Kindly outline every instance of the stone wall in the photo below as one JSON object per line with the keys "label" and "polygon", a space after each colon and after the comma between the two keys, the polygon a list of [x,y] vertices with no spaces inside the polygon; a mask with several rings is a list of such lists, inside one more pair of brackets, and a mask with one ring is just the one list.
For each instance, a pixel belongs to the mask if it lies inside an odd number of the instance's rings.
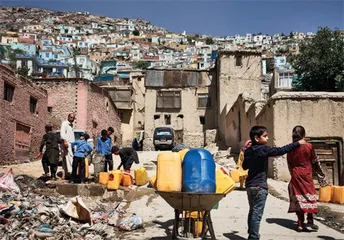
{"label": "stone wall", "polygon": [[[302,125],[306,131],[306,136],[311,138],[332,137],[341,139],[343,145],[344,133],[344,93],[318,92],[279,92],[271,97],[269,103],[273,111],[272,115],[273,123],[273,145],[278,146],[282,146],[291,142],[292,129],[297,125]],[[272,169],[269,171],[274,173],[274,177],[283,180],[289,180],[290,177],[285,159],[283,161],[277,160],[273,162]],[[343,159],[339,163],[343,166]]]}
{"label": "stone wall", "polygon": [[[217,73],[218,79],[217,84],[219,104],[218,113],[218,120],[219,136],[221,140],[227,142],[226,135],[226,115],[236,101],[239,95],[244,92],[248,94],[250,98],[256,100],[260,99],[261,78],[262,74],[261,59],[261,52],[253,51],[220,51],[217,58]],[[241,57],[241,65],[239,60]]]}
{"label": "stone wall", "polygon": [[[16,77],[13,71],[7,65],[0,65],[0,121],[1,125],[0,132],[0,165],[19,163],[25,161],[34,160],[34,158],[39,152],[39,146],[41,142],[43,134],[45,133],[45,124],[49,122],[47,107],[47,92],[43,89],[35,85],[29,80],[22,77]],[[14,94],[12,102],[9,102],[4,99],[4,82],[14,87]],[[16,131],[17,127],[17,124],[29,128],[29,135],[28,140],[23,141],[19,132]],[[30,97],[37,99],[37,105],[35,114],[30,112]],[[20,158],[15,154],[19,151],[24,151],[25,155]]]}
{"label": "stone wall", "polygon": [[[307,137],[315,138],[332,137],[344,140],[344,93],[303,92],[278,92],[267,101],[263,100],[255,101],[244,94],[240,95],[236,102],[226,116],[226,138],[228,145],[232,147],[232,152],[237,152],[242,145],[244,140],[249,139],[249,131],[252,126],[257,125],[262,125],[268,127],[269,137],[268,146],[283,146],[291,142],[291,130],[297,125],[301,125],[305,127]],[[290,177],[287,166],[285,156],[270,158],[268,176],[276,179],[288,181]],[[240,113],[241,124],[239,128],[238,117]],[[340,163],[343,164],[343,158]]]}

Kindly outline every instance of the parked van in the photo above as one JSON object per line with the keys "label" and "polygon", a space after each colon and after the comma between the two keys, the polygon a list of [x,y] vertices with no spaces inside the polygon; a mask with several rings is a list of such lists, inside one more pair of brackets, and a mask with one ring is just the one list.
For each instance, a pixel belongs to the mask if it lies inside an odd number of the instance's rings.
{"label": "parked van", "polygon": [[165,149],[172,150],[172,148],[176,145],[175,140],[175,132],[173,128],[171,127],[166,127],[159,127],[155,128],[153,138],[153,143],[156,151],[158,150]]}

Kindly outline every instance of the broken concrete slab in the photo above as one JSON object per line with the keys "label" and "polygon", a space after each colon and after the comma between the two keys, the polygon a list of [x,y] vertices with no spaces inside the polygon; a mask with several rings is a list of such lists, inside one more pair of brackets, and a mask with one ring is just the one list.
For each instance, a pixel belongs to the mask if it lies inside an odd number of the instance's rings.
{"label": "broken concrete slab", "polygon": [[61,183],[57,183],[56,186],[56,191],[60,194],[67,196],[80,196],[84,197],[97,196],[103,196],[106,190],[106,186],[105,185],[97,184],[81,184]]}

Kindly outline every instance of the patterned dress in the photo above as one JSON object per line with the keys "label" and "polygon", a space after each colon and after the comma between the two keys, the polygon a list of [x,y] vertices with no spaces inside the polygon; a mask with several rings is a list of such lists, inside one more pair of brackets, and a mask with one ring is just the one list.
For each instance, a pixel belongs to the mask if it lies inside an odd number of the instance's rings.
{"label": "patterned dress", "polygon": [[289,170],[291,175],[291,180],[288,187],[290,202],[290,204],[288,212],[295,212],[314,213],[318,213],[317,200],[316,193],[313,181],[313,171],[318,179],[319,183],[321,187],[327,185],[326,179],[318,159],[316,156],[313,146],[309,142],[292,151],[287,154],[287,158]]}

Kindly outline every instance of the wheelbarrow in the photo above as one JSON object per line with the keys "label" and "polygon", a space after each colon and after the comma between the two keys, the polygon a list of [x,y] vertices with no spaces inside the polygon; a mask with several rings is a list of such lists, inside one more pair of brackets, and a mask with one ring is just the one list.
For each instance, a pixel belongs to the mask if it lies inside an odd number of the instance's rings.
{"label": "wheelbarrow", "polygon": [[[200,236],[203,240],[208,230],[212,239],[216,239],[212,222],[210,212],[213,208],[226,194],[210,193],[197,193],[177,192],[173,192],[157,191],[158,194],[173,208],[175,212],[175,216],[173,228],[172,233],[172,239],[177,239],[184,236],[180,236],[178,231],[180,219],[180,214],[182,214],[182,224],[183,222],[183,211],[197,211],[197,227],[199,219],[200,212],[204,212],[202,219],[203,224],[202,229]],[[191,233],[190,234],[191,228],[190,217],[188,224],[183,224],[184,229],[185,237],[190,237]]]}

